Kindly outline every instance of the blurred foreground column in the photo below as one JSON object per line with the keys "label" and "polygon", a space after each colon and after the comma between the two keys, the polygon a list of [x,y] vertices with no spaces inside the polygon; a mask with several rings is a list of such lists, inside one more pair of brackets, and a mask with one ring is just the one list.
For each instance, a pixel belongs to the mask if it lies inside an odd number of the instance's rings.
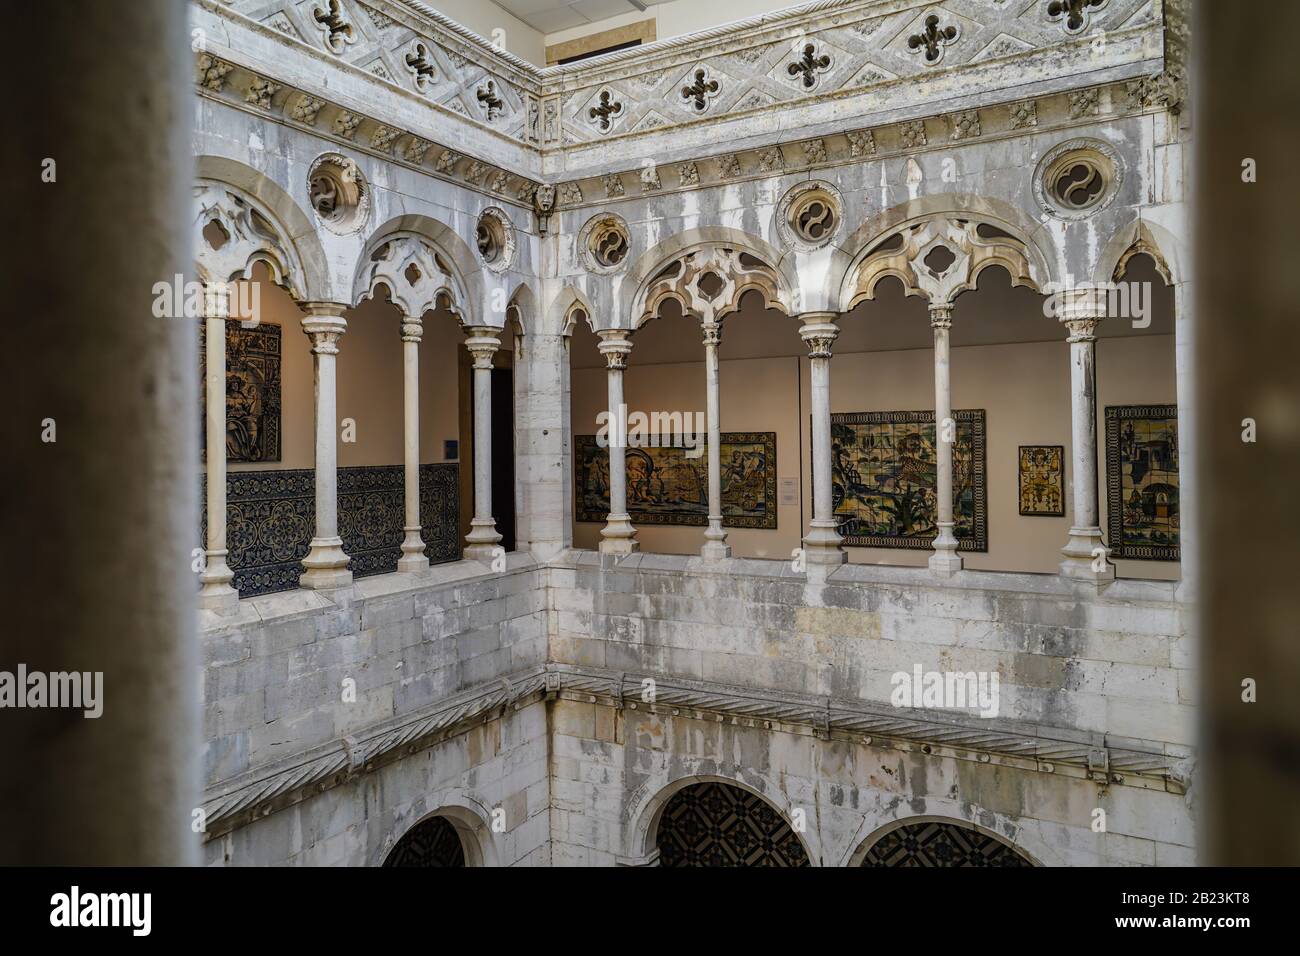
{"label": "blurred foreground column", "polygon": [[[1300,4],[1195,3],[1193,25],[1195,100],[1191,119],[1196,147],[1195,184],[1189,195],[1196,213],[1196,374],[1198,514],[1201,529],[1198,572],[1203,612],[1200,624],[1203,745],[1201,821],[1205,863],[1224,864],[1300,864],[1300,618],[1297,612],[1297,559],[1300,555],[1300,274],[1294,262],[1300,246],[1300,199],[1293,173],[1300,150],[1300,74],[1292,47],[1300,29]],[[1243,681],[1255,681],[1257,702],[1243,702]],[[1248,417],[1257,424],[1256,442],[1242,440]],[[1256,182],[1243,181],[1253,160]]]}
{"label": "blurred foreground column", "polygon": [[155,318],[153,285],[192,273],[187,228],[193,161],[189,132],[195,104],[186,4],[163,0],[105,3],[85,1],[9,6],[7,29],[21,39],[5,57],[29,93],[11,100],[13,138],[3,154],[9,208],[3,288],[8,310],[0,370],[6,410],[0,417],[0,524],[5,534],[3,573],[5,621],[0,636],[0,671],[102,673],[102,716],[89,720],[80,708],[0,708],[0,864],[166,864],[198,861],[191,812],[198,804],[199,759],[195,549],[200,547],[198,519],[197,318]]}

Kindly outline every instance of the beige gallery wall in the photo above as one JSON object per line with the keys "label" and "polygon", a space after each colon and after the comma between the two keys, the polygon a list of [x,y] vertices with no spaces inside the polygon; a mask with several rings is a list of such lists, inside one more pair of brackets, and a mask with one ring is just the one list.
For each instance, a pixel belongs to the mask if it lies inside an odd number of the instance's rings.
{"label": "beige gallery wall", "polygon": [[[1068,469],[1071,451],[1069,347],[1063,340],[954,348],[952,354],[953,408],[985,409],[989,551],[985,553],[963,552],[967,568],[1055,573],[1073,514]],[[798,479],[800,506],[778,506],[778,528],[771,531],[728,529],[728,540],[737,556],[787,557],[798,545],[811,510],[809,362],[800,356],[727,360],[725,343],[719,371],[722,431],[776,431],[778,477]],[[919,348],[872,352],[836,352],[832,362],[832,412],[850,412],[933,409],[933,351]],[[1104,408],[1109,404],[1175,403],[1174,344],[1170,334],[1100,338],[1097,347],[1099,505],[1105,528]],[[635,348],[625,376],[625,397],[630,410],[695,412],[705,409],[704,367],[701,361],[637,366]],[[1067,466],[1065,517],[1020,516],[1018,506],[1018,445],[1062,444]],[[602,367],[575,367],[571,372],[573,435],[596,433],[596,415],[606,407],[606,374]],[[703,542],[703,528],[638,525],[638,539],[646,552],[697,553]],[[923,566],[929,554],[927,550],[850,548],[851,562]],[[1117,569],[1123,577],[1177,579],[1177,562],[1120,561]],[[574,546],[594,549],[599,543],[600,522],[574,522]],[[577,349],[588,346],[586,332],[575,338]]]}
{"label": "beige gallery wall", "polygon": [[[403,366],[398,314],[388,303],[369,301],[345,313],[349,329],[340,339],[337,360],[337,411],[340,422],[350,417],[355,423],[355,442],[338,442],[339,467],[403,464]],[[300,327],[302,313],[287,293],[266,282],[261,282],[261,321],[281,327],[281,460],[274,462],[228,463],[229,471],[314,468],[314,372],[309,340]],[[420,355],[421,463],[443,462],[444,439],[460,439],[458,365],[464,337],[456,320],[444,311],[426,313]],[[469,450],[462,440],[459,460],[466,461]]]}

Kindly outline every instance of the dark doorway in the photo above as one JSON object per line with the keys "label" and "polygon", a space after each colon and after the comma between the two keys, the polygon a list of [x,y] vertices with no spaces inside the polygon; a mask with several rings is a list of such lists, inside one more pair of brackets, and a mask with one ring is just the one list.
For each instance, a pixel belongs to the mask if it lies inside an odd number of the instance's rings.
{"label": "dark doorway", "polygon": [[383,862],[383,867],[414,867],[421,868],[444,867],[464,867],[466,863],[463,843],[454,825],[445,818],[435,816],[422,821],[406,833],[397,843]]}
{"label": "dark doorway", "polygon": [[656,839],[660,865],[664,867],[805,867],[811,865],[802,844],[784,818],[760,797],[746,790],[720,783],[708,782],[685,787],[670,799],[660,817]]}
{"label": "dark doorway", "polygon": [[507,368],[493,368],[491,380],[492,452],[492,501],[497,530],[502,536],[501,546],[508,552],[515,550],[516,519],[515,510],[514,415],[513,369]]}

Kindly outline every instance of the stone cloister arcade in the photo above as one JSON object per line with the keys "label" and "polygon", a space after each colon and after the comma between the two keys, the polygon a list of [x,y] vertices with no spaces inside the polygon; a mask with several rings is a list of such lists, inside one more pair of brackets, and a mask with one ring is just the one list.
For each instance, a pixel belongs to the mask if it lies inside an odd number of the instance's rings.
{"label": "stone cloister arcade", "polygon": [[[231,284],[263,276],[294,298],[313,358],[315,523],[299,586],[314,589],[344,588],[353,580],[338,531],[337,364],[348,323],[343,314],[371,298],[392,303],[401,317],[404,535],[396,571],[418,573],[430,567],[420,527],[420,345],[427,313],[459,322],[472,363],[472,528],[464,540],[463,557],[487,563],[504,556],[492,509],[492,412],[490,370],[504,339],[526,343],[528,323],[558,322],[566,348],[580,322],[594,334],[607,369],[608,421],[626,423],[623,381],[638,330],[668,311],[699,325],[705,371],[708,522],[700,555],[711,561],[732,557],[722,516],[719,357],[725,318],[741,311],[742,299],[791,319],[807,351],[810,372],[811,516],[794,560],[823,568],[847,561],[832,494],[831,358],[846,317],[891,281],[925,303],[933,336],[933,421],[952,422],[950,330],[959,296],[974,293],[984,270],[997,266],[1015,286],[1053,296],[1044,321],[1059,321],[1069,344],[1072,519],[1059,573],[1101,585],[1115,578],[1099,516],[1095,340],[1115,284],[1124,281],[1134,255],[1146,257],[1157,284],[1171,284],[1169,265],[1146,224],[1136,223],[1108,246],[1117,252],[1079,289],[1051,276],[1046,251],[1013,233],[1020,224],[962,210],[989,204],[973,196],[942,197],[950,211],[908,216],[920,203],[886,211],[884,234],[865,233],[869,222],[841,247],[829,245],[830,229],[814,249],[781,250],[754,236],[721,226],[703,227],[689,243],[679,236],[645,253],[621,283],[632,295],[603,313],[572,287],[563,292],[546,317],[539,316],[527,277],[503,275],[504,288],[483,262],[471,288],[453,263],[474,264],[468,240],[435,220],[379,231],[362,244],[347,302],[313,300],[306,291],[326,280],[308,276],[302,254],[273,215],[231,184],[203,181],[196,194],[197,273],[204,287],[207,429],[206,515],[225,515],[225,340]],[[949,576],[964,565],[953,530],[952,432],[939,427],[935,494],[938,533],[932,540],[929,569]],[[613,455],[608,466],[608,514],[600,534],[599,551],[619,557],[637,551],[636,530],[628,513],[625,458]],[[201,605],[217,609],[237,600],[223,520],[208,520]],[[796,185],[802,207],[824,202],[837,226],[842,207],[828,183]],[[505,214],[493,206],[483,217],[508,224]],[[1172,330],[1166,313],[1156,329]],[[490,316],[491,300],[507,302]]]}
{"label": "stone cloister arcade", "polygon": [[[991,866],[1191,862],[1192,577],[1194,481],[1171,464],[1192,440],[1183,168],[1188,135],[1159,5],[1112,0],[1096,15],[1111,39],[1102,54],[1037,8],[963,13],[957,39],[935,64],[904,48],[924,5],[857,0],[790,8],[705,35],[564,68],[534,69],[413,0],[342,0],[354,43],[311,25],[309,0],[197,2],[194,15],[209,44],[196,52],[190,244],[201,300],[205,416],[199,629],[204,676],[204,856],[210,864]],[[690,420],[701,460],[654,458],[614,424],[608,449],[593,437],[633,409]],[[897,677],[917,671],[998,677],[997,707],[896,702]],[[228,457],[231,429],[257,429],[244,388],[274,409],[280,455]],[[1021,448],[1056,450],[1051,500],[1036,512],[1021,507]],[[676,71],[714,70],[724,94],[698,111],[674,112]],[[831,51],[808,93],[785,72],[791,30]],[[1127,518],[1153,511],[1175,534],[1155,555],[1116,540]],[[1112,409],[1160,409],[1166,432],[1105,439]],[[1134,496],[1126,447],[1177,477]],[[887,474],[858,460],[898,449]]]}

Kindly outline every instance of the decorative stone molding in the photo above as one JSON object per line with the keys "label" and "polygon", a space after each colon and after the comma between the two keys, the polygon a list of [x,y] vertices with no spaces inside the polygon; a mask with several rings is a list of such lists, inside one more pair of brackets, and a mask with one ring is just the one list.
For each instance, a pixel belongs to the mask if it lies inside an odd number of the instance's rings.
{"label": "decorative stone molding", "polygon": [[199,53],[196,58],[196,81],[202,86],[215,92],[220,92],[224,86],[225,78],[233,70],[233,66],[204,53]]}
{"label": "decorative stone molding", "polygon": [[1101,11],[1107,5],[1107,0],[1052,0],[1047,5],[1046,9],[1048,20],[1052,22],[1060,22],[1064,27],[1066,33],[1072,36],[1082,34],[1087,31],[1091,14]]}
{"label": "decorative stone molding", "polygon": [[585,267],[593,274],[607,275],[622,271],[627,267],[630,244],[629,230],[623,219],[616,215],[606,214],[590,218],[578,233],[577,246],[583,258]]}
{"label": "decorative stone molding", "polygon": [[948,117],[950,128],[950,140],[957,141],[979,137],[981,133],[980,119],[978,110],[968,110],[953,114]]}
{"label": "decorative stone molding", "polygon": [[956,42],[960,33],[960,28],[954,24],[945,22],[936,14],[930,14],[925,18],[921,32],[908,36],[907,45],[909,51],[919,54],[927,66],[937,66],[942,59],[946,47]]}
{"label": "decorative stone molding", "polygon": [[788,303],[775,269],[747,252],[722,245],[711,245],[684,254],[660,270],[639,289],[634,299],[632,311],[636,328],[655,318],[664,302],[671,299],[680,305],[684,314],[690,315],[705,323],[716,323],[738,309],[742,295],[749,290],[760,290],[768,307],[775,306],[789,312]]}
{"label": "decorative stone molding", "polygon": [[274,95],[281,89],[280,85],[268,79],[255,77],[251,83],[245,96],[245,101],[265,110],[271,109]]}
{"label": "decorative stone molding", "polygon": [[356,34],[353,26],[347,19],[340,0],[324,0],[324,5],[315,7],[312,11],[312,19],[317,28],[324,34],[324,43],[326,48],[337,54],[343,52],[346,46],[356,42]]}
{"label": "decorative stone molding", "polygon": [[704,113],[721,90],[721,84],[705,65],[693,70],[690,76],[690,82],[681,87],[680,93],[688,108],[697,113]]}
{"label": "decorative stone molding", "polygon": [[787,191],[778,204],[776,219],[778,231],[785,245],[806,250],[818,249],[830,243],[840,230],[843,216],[843,201],[837,188],[828,182],[813,180],[798,184]]}
{"label": "decorative stone molding", "polygon": [[902,144],[905,149],[912,149],[928,145],[924,120],[915,120],[900,124],[899,133]]}
{"label": "decorative stone molding", "polygon": [[1010,107],[1010,128],[1015,129],[1023,129],[1036,127],[1038,123],[1036,101],[1029,100],[1014,104]]}
{"label": "decorative stone molding", "polygon": [[463,318],[466,296],[463,286],[441,255],[430,243],[418,236],[404,234],[396,236],[380,244],[359,269],[353,287],[353,301],[359,304],[362,300],[376,297],[381,285],[385,287],[389,297],[404,318],[419,319],[425,312],[438,308],[444,296],[452,313]]}
{"label": "decorative stone molding", "polygon": [[[954,717],[945,720],[858,701],[736,687],[719,683],[653,675],[656,692],[652,705],[624,695],[622,686],[641,683],[642,675],[552,663],[496,678],[414,712],[226,780],[204,792],[203,803],[207,825],[205,839],[212,840],[249,821],[293,805],[309,797],[462,733],[474,725],[553,698],[692,719],[811,735],[818,733],[863,745],[1008,766],[1025,771],[1056,774],[1113,786],[1127,786],[1185,794],[1184,756],[1109,746],[1102,734],[1052,736],[1050,728],[1022,725],[1010,720]],[[1098,767],[1105,765],[1106,776],[1097,780]]]}
{"label": "decorative stone molding", "polygon": [[368,220],[370,205],[369,189],[361,170],[353,160],[334,151],[318,156],[311,165],[307,178],[309,204],[322,224],[335,234],[346,235],[360,231]]}
{"label": "decorative stone molding", "polygon": [[846,133],[852,158],[859,158],[874,155],[876,151],[876,145],[873,133],[869,130],[862,130],[858,131],[850,131]]}
{"label": "decorative stone molding", "polygon": [[[985,104],[1014,96],[1015,76],[1051,68],[1048,94],[1065,90],[1069,77],[1097,68],[1128,82],[1156,67],[1168,10],[1147,0],[1056,0],[1051,4],[988,3],[963,7],[960,14],[945,8],[882,10],[874,0],[811,3],[572,64],[537,68],[444,16],[420,0],[391,0],[405,10],[399,21],[382,12],[383,28],[364,16],[354,25],[355,10],[343,0],[307,0],[294,11],[273,10],[268,17],[264,0],[226,0],[205,15],[229,18],[231,43],[238,45],[249,30],[238,17],[255,18],[263,39],[286,44],[286,56],[301,42],[300,30],[316,29],[325,47],[341,62],[377,76],[401,90],[428,93],[447,82],[476,91],[467,105],[451,99],[437,109],[481,105],[479,110],[463,110],[467,121],[492,127],[517,142],[568,151],[613,136],[653,135],[683,122],[722,123],[737,108],[762,114],[824,107],[829,97],[839,98],[837,115],[866,124],[885,98],[891,106],[975,95]],[[1103,54],[1073,40],[1092,29],[1100,13],[1106,15],[1107,43]],[[979,50],[963,50],[966,36],[979,39]],[[980,69],[994,59],[999,69]],[[322,88],[308,91],[318,97],[328,93]]]}
{"label": "decorative stone molding", "polygon": [[[894,276],[902,282],[907,294],[925,296],[932,308],[950,306],[957,295],[974,287],[981,271],[991,265],[1000,265],[1010,274],[1013,285],[1024,285],[1037,290],[1040,286],[1027,252],[1021,241],[997,229],[990,230],[978,221],[940,216],[907,226],[879,243],[852,270],[852,291],[843,309],[847,311],[860,301],[874,297],[876,285],[884,276]],[[946,249],[953,259],[942,271],[936,269],[927,261],[938,248]],[[901,243],[894,242],[894,236],[901,238]],[[983,225],[987,234],[980,233]]]}
{"label": "decorative stone molding", "polygon": [[479,255],[488,269],[495,273],[503,272],[512,266],[515,258],[517,241],[514,226],[504,211],[497,207],[488,207],[480,215],[476,228],[476,243]]}
{"label": "decorative stone molding", "polygon": [[[198,277],[205,285],[252,278],[254,265],[260,263],[266,266],[274,282],[300,298],[303,291],[300,285],[302,270],[286,241],[268,214],[258,209],[251,200],[241,196],[222,184],[202,182],[196,187],[194,199],[193,239]],[[223,240],[218,247],[205,238],[204,231],[213,226],[219,229]]]}
{"label": "decorative stone molding", "polygon": [[1031,182],[1035,199],[1043,211],[1059,219],[1079,220],[1095,214],[1112,202],[1123,180],[1123,167],[1116,150],[1104,141],[1093,138],[1075,138],[1056,145],[1040,159]]}
{"label": "decorative stone molding", "polygon": [[325,101],[303,93],[298,100],[290,114],[293,119],[305,125],[314,127],[321,108],[326,105]]}

